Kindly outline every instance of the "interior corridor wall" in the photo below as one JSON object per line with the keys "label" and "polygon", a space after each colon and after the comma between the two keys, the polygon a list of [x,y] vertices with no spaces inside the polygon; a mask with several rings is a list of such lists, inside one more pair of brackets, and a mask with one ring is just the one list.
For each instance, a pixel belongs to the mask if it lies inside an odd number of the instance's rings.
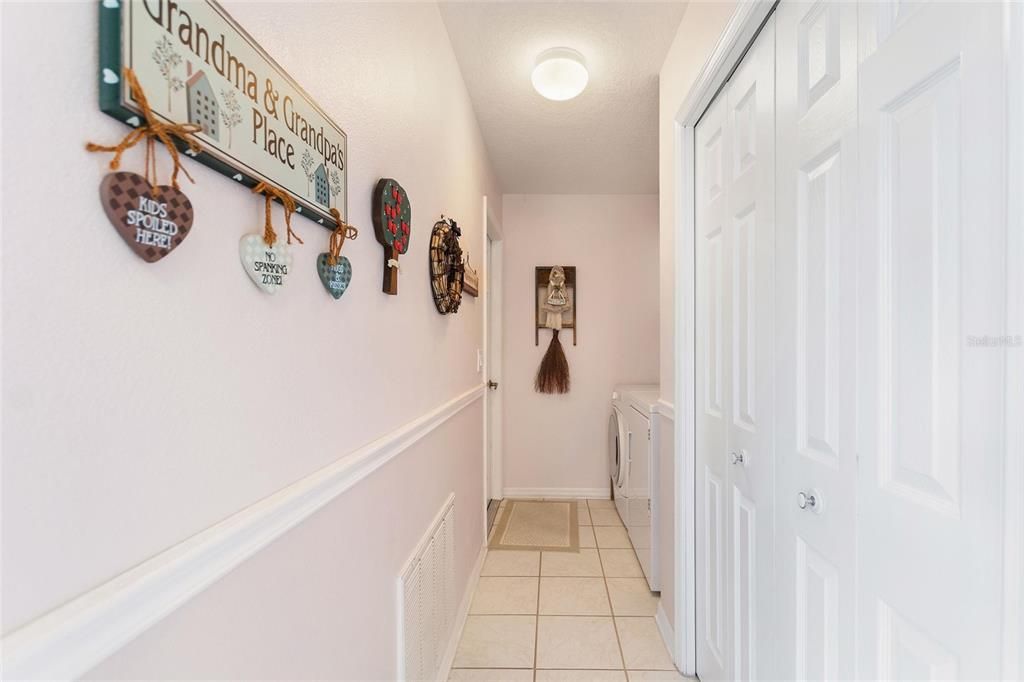
{"label": "interior corridor wall", "polygon": [[[482,346],[483,299],[467,298],[457,316],[439,316],[430,296],[427,256],[430,227],[442,212],[459,220],[465,249],[482,254],[481,198],[485,193],[500,216],[500,193],[438,8],[433,4],[224,2],[224,7],[348,133],[349,218],[362,232],[343,246],[355,269],[351,287],[338,302],[327,295],[315,274],[315,258],[328,247],[328,231],[298,216],[292,223],[306,245],[296,245],[292,277],[275,297],[258,292],[239,265],[239,237],[262,229],[264,202],[226,177],[186,159],[196,184],[182,183],[195,208],[195,226],[183,246],[158,264],[145,264],[123,244],[101,209],[97,190],[110,157],[84,151],[85,141],[117,142],[129,129],[97,110],[97,3],[3,3],[3,459],[3,630],[5,634],[479,385],[475,351]],[[481,405],[479,400],[309,521],[220,582],[215,595],[185,607],[162,627],[167,638],[141,645],[161,654],[112,660],[104,676],[238,678],[253,674],[256,660],[271,677],[394,678],[395,602],[393,577],[449,493],[456,490],[459,590],[465,585],[481,542]],[[371,192],[379,177],[395,177],[407,188],[413,208],[413,241],[402,261],[397,298],[381,293],[383,255],[371,231]],[[229,621],[244,629],[246,647],[209,649],[193,645],[204,636],[223,643]],[[142,172],[142,150],[132,150],[122,167]],[[158,152],[159,176],[166,182],[171,163]]]}
{"label": "interior corridor wall", "polygon": [[[727,0],[689,3],[660,72],[659,83],[659,281],[660,323],[659,343],[661,399],[671,404],[675,402],[675,356],[678,346],[676,334],[675,293],[677,278],[692,278],[692,271],[675,273],[676,230],[678,219],[675,203],[681,179],[675,166],[676,125],[675,120],[678,111],[720,38],[738,3]],[[671,607],[677,589],[674,551],[678,520],[674,514],[663,513],[659,531],[663,607],[670,624],[675,626],[676,615]],[[665,416],[659,416],[659,432],[665,435],[659,439],[662,474],[659,481],[659,497],[665,510],[674,510],[675,494],[673,459],[674,455],[673,420]],[[693,210],[684,206],[680,210]]]}
{"label": "interior corridor wall", "polygon": [[[504,492],[514,494],[608,494],[607,427],[613,386],[626,383],[656,383],[658,375],[657,202],[656,195],[504,195],[503,207],[504,387]],[[540,331],[540,345],[535,345],[534,326],[535,266],[576,265],[579,291],[578,320],[578,346],[573,346],[571,330],[559,335],[569,364],[572,386],[568,395],[545,395],[534,392],[534,378],[551,338],[551,331]]]}

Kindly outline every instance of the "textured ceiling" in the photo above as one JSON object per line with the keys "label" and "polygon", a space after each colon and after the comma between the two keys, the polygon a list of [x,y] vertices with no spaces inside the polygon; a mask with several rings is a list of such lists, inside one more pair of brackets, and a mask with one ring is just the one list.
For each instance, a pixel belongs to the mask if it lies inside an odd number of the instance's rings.
{"label": "textured ceiling", "polygon": [[[684,12],[685,2],[514,2],[441,2],[440,9],[503,191],[507,193],[554,194],[601,194],[656,193],[658,189],[658,73]],[[565,46],[584,54],[591,80],[582,95],[565,103],[546,100],[534,91],[529,78],[537,56],[547,48]]]}

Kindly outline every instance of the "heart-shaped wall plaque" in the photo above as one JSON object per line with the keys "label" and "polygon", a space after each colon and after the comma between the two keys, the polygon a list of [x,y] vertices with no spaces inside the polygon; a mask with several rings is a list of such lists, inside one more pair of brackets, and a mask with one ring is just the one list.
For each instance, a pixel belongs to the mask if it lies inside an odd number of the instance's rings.
{"label": "heart-shaped wall plaque", "polygon": [[160,260],[180,245],[188,234],[193,223],[194,215],[192,204],[183,192],[170,186],[161,185],[155,188],[142,176],[129,172],[114,172],[105,176],[100,186],[100,195],[103,209],[118,233],[139,257],[150,263]]}
{"label": "heart-shaped wall plaque", "polygon": [[340,255],[334,267],[329,264],[330,253],[325,252],[320,254],[317,260],[317,271],[323,286],[334,299],[339,299],[344,293],[349,285],[352,275],[352,267],[348,258]]}
{"label": "heart-shaped wall plaque", "polygon": [[242,237],[239,247],[241,261],[246,272],[255,284],[263,291],[272,294],[285,284],[292,261],[291,250],[285,241],[278,240],[273,247],[267,245],[261,234],[249,234]]}

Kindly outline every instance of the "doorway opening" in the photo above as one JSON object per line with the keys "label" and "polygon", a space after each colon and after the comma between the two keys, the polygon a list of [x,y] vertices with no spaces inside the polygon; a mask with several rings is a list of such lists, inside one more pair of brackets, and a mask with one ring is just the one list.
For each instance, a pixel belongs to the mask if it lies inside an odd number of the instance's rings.
{"label": "doorway opening", "polygon": [[494,522],[503,493],[501,372],[502,362],[502,231],[485,195],[483,199],[483,219],[485,226],[485,243],[484,270],[482,284],[485,301],[484,314],[484,350],[483,379],[486,385],[484,407],[484,463],[485,537]]}

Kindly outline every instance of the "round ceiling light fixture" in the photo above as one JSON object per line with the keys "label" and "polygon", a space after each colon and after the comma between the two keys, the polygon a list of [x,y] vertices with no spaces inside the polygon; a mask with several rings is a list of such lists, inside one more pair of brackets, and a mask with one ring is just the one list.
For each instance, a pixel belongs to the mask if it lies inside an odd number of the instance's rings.
{"label": "round ceiling light fixture", "polygon": [[540,54],[531,77],[532,84],[539,94],[550,100],[563,101],[577,97],[585,88],[590,78],[582,55],[578,52],[569,48],[560,47],[547,50]]}

